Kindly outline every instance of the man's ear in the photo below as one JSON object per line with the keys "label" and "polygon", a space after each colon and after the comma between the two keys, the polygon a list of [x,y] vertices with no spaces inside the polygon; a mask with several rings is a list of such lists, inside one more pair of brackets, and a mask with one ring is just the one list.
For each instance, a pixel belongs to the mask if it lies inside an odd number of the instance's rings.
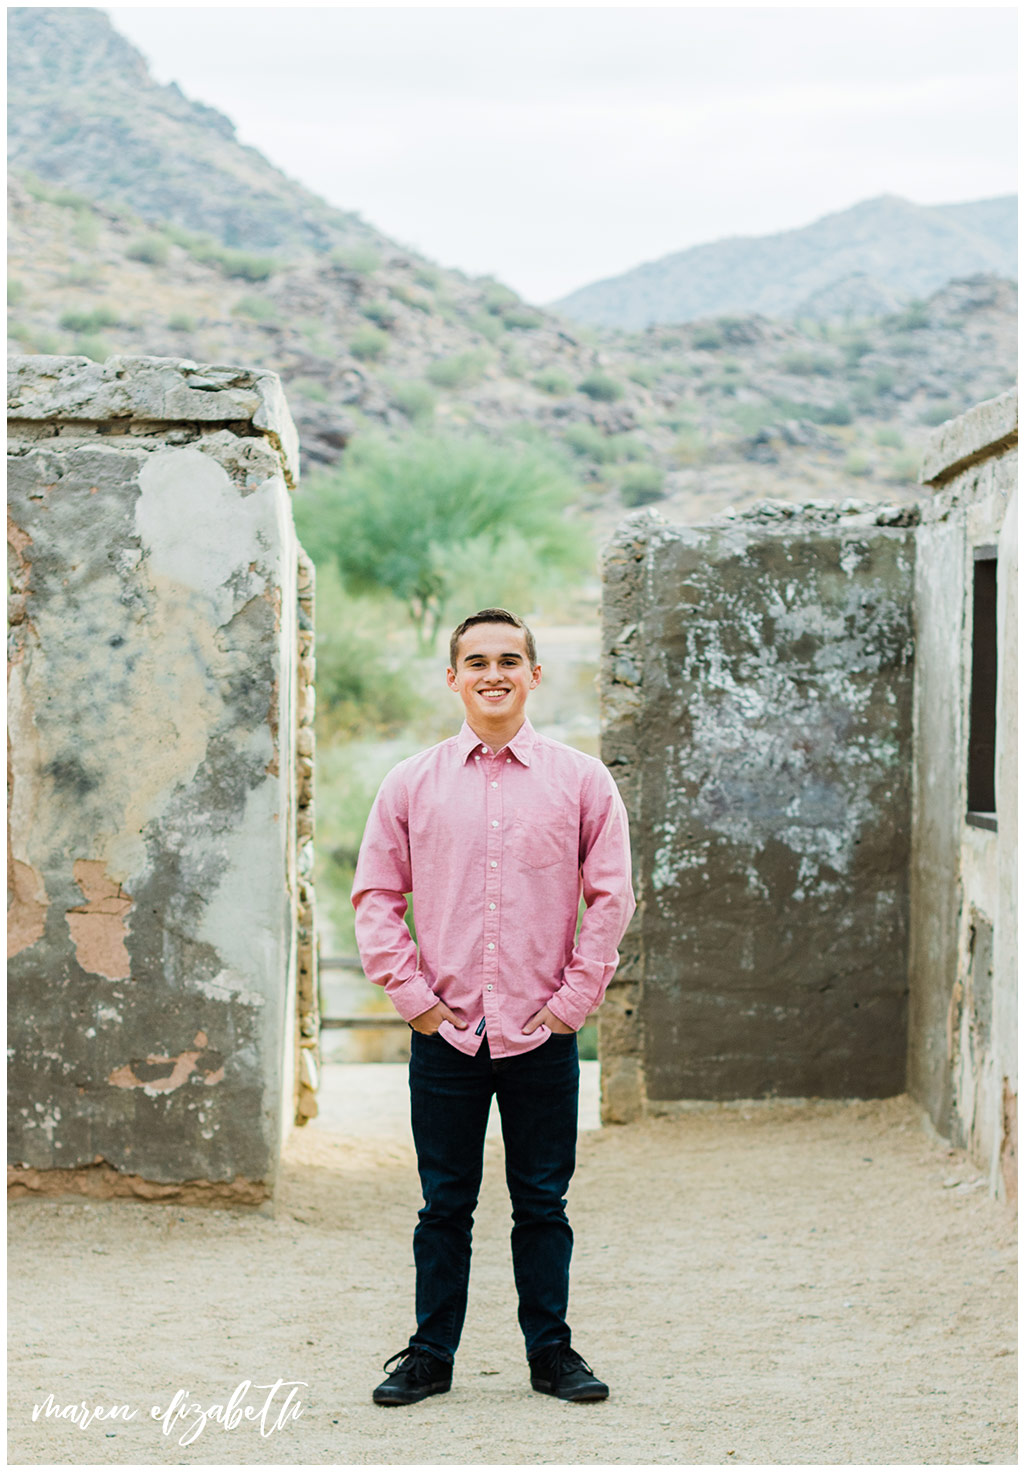
{"label": "man's ear", "polygon": [[455,671],[449,666],[446,671],[446,679],[448,687],[453,691],[457,690],[457,687]]}
{"label": "man's ear", "polygon": [[531,673],[531,679],[529,688],[533,689],[537,687],[541,681],[542,671],[541,667],[538,663],[533,669]]}

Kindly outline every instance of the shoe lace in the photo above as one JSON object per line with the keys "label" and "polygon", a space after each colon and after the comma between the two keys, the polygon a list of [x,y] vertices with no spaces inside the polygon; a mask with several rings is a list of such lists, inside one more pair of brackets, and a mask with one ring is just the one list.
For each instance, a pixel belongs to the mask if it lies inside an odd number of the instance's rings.
{"label": "shoe lace", "polygon": [[437,1358],[421,1346],[410,1345],[393,1354],[383,1365],[384,1372],[389,1372],[393,1366],[400,1370],[407,1372],[414,1381],[432,1379],[433,1373],[430,1364],[431,1360],[437,1362]]}

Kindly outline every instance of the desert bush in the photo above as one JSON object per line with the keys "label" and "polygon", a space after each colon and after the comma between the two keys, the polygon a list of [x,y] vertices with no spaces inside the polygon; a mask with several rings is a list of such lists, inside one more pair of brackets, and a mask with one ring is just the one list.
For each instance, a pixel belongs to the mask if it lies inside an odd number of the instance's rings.
{"label": "desert bush", "polygon": [[481,350],[468,350],[468,351],[436,360],[426,367],[426,376],[430,382],[441,388],[450,389],[471,386],[481,380],[491,359],[489,354]]}
{"label": "desert bush", "polygon": [[113,346],[105,339],[95,334],[87,334],[76,338],[73,350],[75,354],[87,357],[97,362],[102,362],[114,352]]}
{"label": "desert bush", "polygon": [[577,386],[579,391],[585,394],[593,400],[600,402],[614,402],[622,396],[623,390],[621,385],[608,375],[601,372],[595,371],[585,377]]}
{"label": "desert bush", "polygon": [[782,371],[788,374],[799,376],[832,376],[838,367],[834,360],[822,354],[803,349],[794,349],[782,355],[779,364]]}
{"label": "desert bush", "polygon": [[493,600],[505,596],[506,549],[518,548],[508,565],[525,560],[535,583],[581,568],[589,549],[561,512],[575,497],[578,489],[561,464],[529,444],[496,445],[477,437],[441,437],[412,433],[397,442],[369,434],[354,439],[339,469],[310,478],[307,491],[294,502],[298,536],[317,563],[333,560],[352,593],[387,592],[405,603],[423,649],[430,649],[455,589],[464,594],[466,569],[472,567]]}
{"label": "desert bush", "polygon": [[375,327],[368,327],[355,333],[349,341],[349,352],[360,361],[375,362],[384,356],[390,344],[387,334]]}
{"label": "desert bush", "polygon": [[624,474],[620,483],[620,494],[624,504],[630,507],[637,507],[664,498],[663,483],[664,479],[663,472],[652,464],[639,464],[629,468]]}
{"label": "desert bush", "polygon": [[889,468],[889,479],[902,484],[913,484],[917,482],[921,466],[921,456],[919,452],[907,451],[899,455],[894,459]]}
{"label": "desert bush", "polygon": [[544,369],[532,379],[533,385],[541,391],[554,396],[564,397],[572,391],[572,383],[568,375],[561,370],[556,368]]}
{"label": "desert bush", "polygon": [[134,239],[128,246],[125,253],[129,259],[156,266],[162,266],[167,263],[169,255],[169,243],[165,236],[157,233]]}
{"label": "desert bush", "polygon": [[638,363],[631,368],[628,374],[629,379],[643,387],[650,388],[657,382],[661,375],[660,370],[654,364]]}
{"label": "desert bush", "polygon": [[196,328],[196,319],[189,314],[182,312],[177,312],[172,314],[168,321],[168,325],[169,329],[174,331],[193,332]]}
{"label": "desert bush", "polygon": [[413,278],[416,283],[428,290],[432,291],[442,284],[443,273],[437,268],[428,265],[424,265],[417,268]]}
{"label": "desert bush", "polygon": [[381,263],[380,253],[368,243],[355,243],[335,249],[331,254],[331,259],[334,264],[359,275],[372,275],[379,267]]}
{"label": "desert bush", "polygon": [[9,277],[7,284],[7,302],[10,307],[18,304],[24,299],[25,293],[24,283],[19,278]]}
{"label": "desert bush", "polygon": [[482,296],[482,303],[485,310],[492,315],[503,315],[506,310],[516,307],[520,304],[520,300],[516,293],[500,282],[490,279],[486,283]]}
{"label": "desert bush", "polygon": [[90,333],[102,328],[117,325],[120,319],[117,312],[106,304],[92,309],[75,309],[65,312],[59,320],[59,326],[67,330],[82,333]]}
{"label": "desert bush", "polygon": [[436,398],[429,385],[420,380],[395,381],[388,387],[391,401],[413,422],[425,422],[432,418],[436,405]]}
{"label": "desert bush", "polygon": [[468,320],[470,327],[488,341],[495,344],[503,335],[505,330],[501,319],[486,312],[478,312],[471,315]]}
{"label": "desert bush", "polygon": [[394,328],[397,320],[393,308],[389,302],[383,300],[371,303],[364,308],[362,313],[365,318],[382,329],[388,330]]}
{"label": "desert bush", "polygon": [[812,413],[809,413],[807,417],[812,417],[817,422],[824,425],[848,425],[852,423],[854,418],[852,410],[849,404],[838,401],[832,404],[821,407],[815,406]]}
{"label": "desert bush", "polygon": [[684,426],[678,434],[673,450],[673,456],[679,466],[690,466],[700,464],[706,459],[708,447],[705,435],[695,427]]}
{"label": "desert bush", "polygon": [[723,339],[720,332],[716,328],[708,326],[694,329],[691,338],[692,347],[700,350],[711,351],[723,347]]}
{"label": "desert bush", "polygon": [[613,463],[618,459],[617,446],[614,438],[605,435],[594,426],[584,423],[569,424],[564,432],[563,441],[578,456],[592,460],[598,463]]}
{"label": "desert bush", "polygon": [[526,330],[534,329],[542,325],[543,319],[540,314],[524,306],[518,306],[509,311],[503,312],[501,320],[506,328]]}
{"label": "desert bush", "polygon": [[286,385],[287,394],[294,394],[317,403],[329,403],[329,392],[327,387],[321,380],[310,377],[300,377],[293,380]]}
{"label": "desert bush", "polygon": [[859,477],[867,476],[871,470],[871,464],[867,454],[860,450],[853,450],[847,456],[843,467],[846,474]]}
{"label": "desert bush", "polygon": [[278,320],[279,315],[277,307],[265,298],[254,295],[246,295],[239,299],[232,308],[233,315],[244,317],[257,322],[266,322]]}
{"label": "desert bush", "polygon": [[935,427],[956,416],[959,411],[956,405],[949,400],[927,406],[918,416],[919,423],[926,426]]}
{"label": "desert bush", "polygon": [[904,445],[903,437],[898,430],[893,427],[883,425],[876,430],[874,436],[875,443],[883,447],[897,449],[902,449]]}

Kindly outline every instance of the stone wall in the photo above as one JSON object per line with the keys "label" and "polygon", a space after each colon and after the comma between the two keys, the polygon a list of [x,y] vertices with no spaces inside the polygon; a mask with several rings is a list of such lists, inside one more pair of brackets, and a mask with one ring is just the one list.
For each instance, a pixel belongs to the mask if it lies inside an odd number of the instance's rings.
{"label": "stone wall", "polygon": [[685,1100],[778,1096],[876,1096],[900,1092],[905,1080],[912,679],[913,510],[858,504],[761,502],[750,511],[695,527],[670,526],[649,511],[626,519],[605,556],[602,755],[617,778],[630,814],[639,906],[622,949],[619,973],[599,1016],[604,1118],[626,1119]]}
{"label": "stone wall", "polygon": [[[939,1132],[967,1150],[988,1172],[994,1192],[1011,1199],[1016,1193],[1017,1022],[1016,1018],[1017,618],[1016,606],[1017,402],[1014,392],[981,405],[937,430],[920,475],[931,492],[922,503],[915,590],[918,649],[915,701],[915,772],[911,894],[909,1090],[925,1107]],[[998,595],[995,808],[992,818],[968,814],[967,781],[972,659],[973,569],[976,548],[995,552]]]}
{"label": "stone wall", "polygon": [[315,1113],[316,992],[312,910],[312,570],[295,539],[289,497],[298,465],[295,432],[275,375],[164,359],[15,358],[9,381],[9,531],[13,584],[10,674],[9,847],[9,1156],[14,1193],[67,1190],[200,1200],[259,1201],[273,1194],[281,1143],[293,1120]]}

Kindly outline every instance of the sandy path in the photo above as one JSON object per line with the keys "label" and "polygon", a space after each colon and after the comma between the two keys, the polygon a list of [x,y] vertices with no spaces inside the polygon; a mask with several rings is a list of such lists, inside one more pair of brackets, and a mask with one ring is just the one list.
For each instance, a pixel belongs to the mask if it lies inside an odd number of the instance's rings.
{"label": "sandy path", "polygon": [[[413,1279],[410,1234],[418,1201],[409,1137],[400,1116],[404,1070],[381,1065],[390,1106],[367,1094],[360,1139],[339,1131],[336,1115],[359,1070],[337,1070],[328,1117],[291,1137],[279,1215],[117,1203],[17,1201],[9,1215],[9,1459],[14,1464],[821,1463],[1010,1463],[1016,1456],[1015,1218],[988,1198],[973,1166],[926,1135],[907,1100],[720,1108],[584,1134],[569,1203],[576,1236],[571,1314],[577,1344],[613,1388],[606,1403],[573,1407],[530,1393],[515,1319],[500,1142],[489,1141],[467,1325],[452,1393],[410,1408],[381,1409],[368,1401],[384,1358],[408,1338]],[[148,1412],[185,1388],[205,1409],[227,1398],[241,1381],[270,1382],[303,1379],[301,1416],[263,1437],[253,1420],[226,1431],[212,1421],[185,1447],[192,1419],[166,1434]],[[57,1403],[139,1407],[129,1424],[30,1419],[48,1391]],[[246,1403],[261,1407],[268,1392],[253,1389]],[[266,1425],[285,1402],[281,1390]]]}

